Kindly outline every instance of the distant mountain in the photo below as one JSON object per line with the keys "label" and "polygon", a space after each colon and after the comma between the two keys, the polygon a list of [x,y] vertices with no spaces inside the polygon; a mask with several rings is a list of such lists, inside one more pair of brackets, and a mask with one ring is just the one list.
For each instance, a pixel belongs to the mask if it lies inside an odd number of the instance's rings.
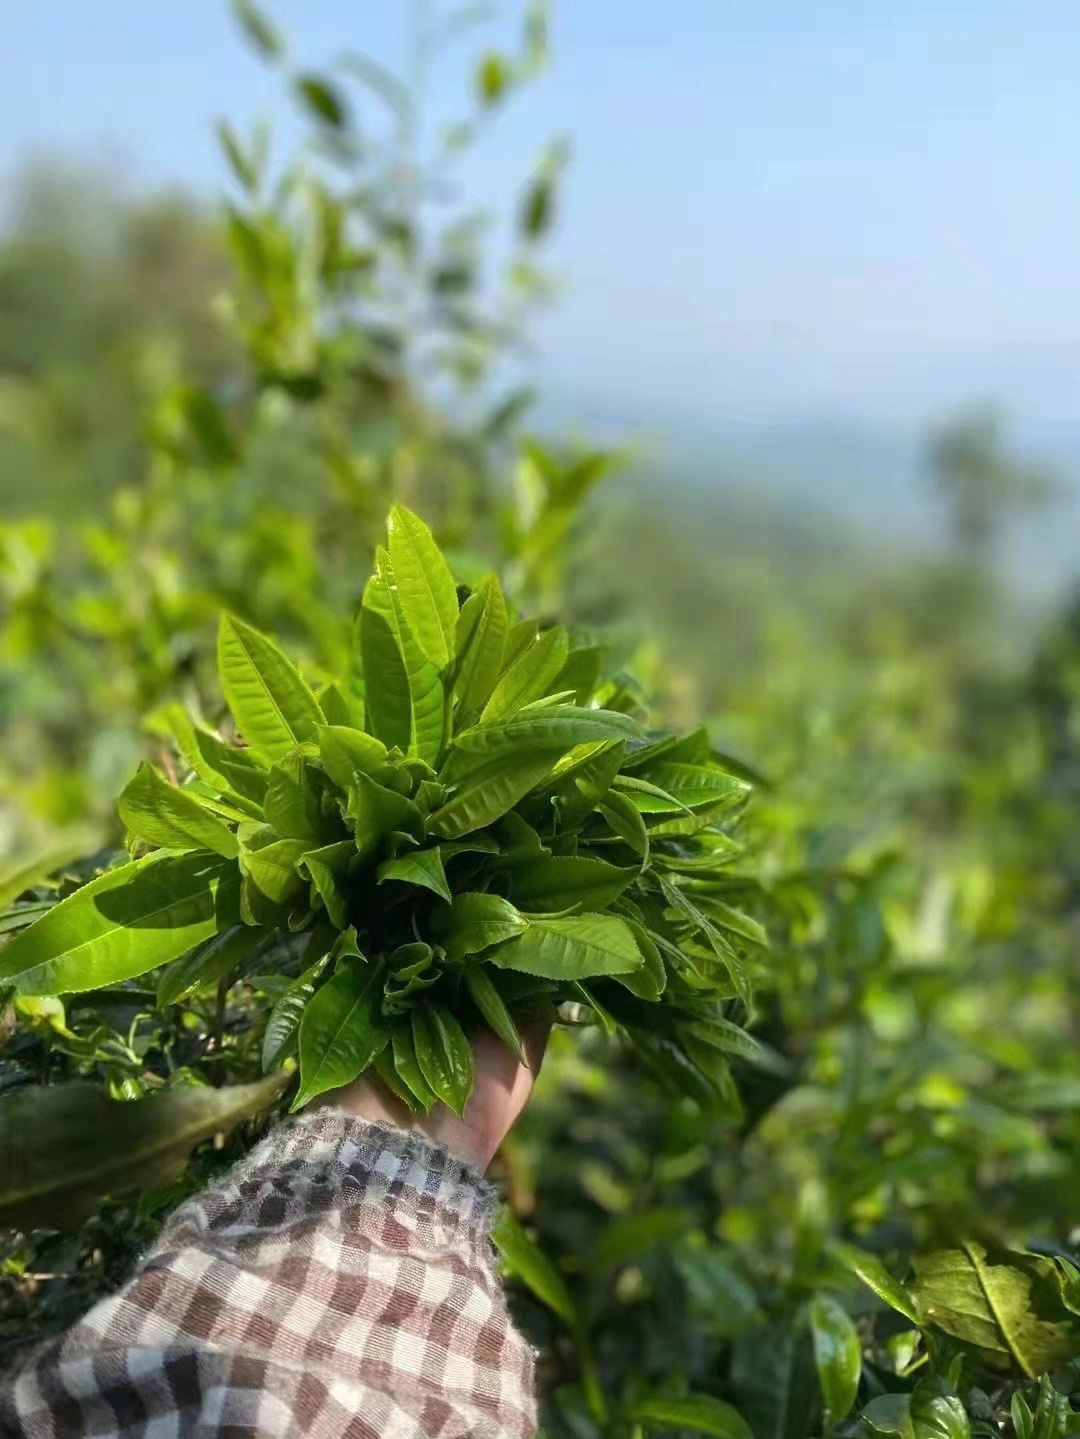
{"label": "distant mountain", "polygon": [[[933,492],[927,461],[925,432],[887,427],[845,417],[810,417],[768,423],[707,416],[664,404],[620,405],[610,399],[553,391],[533,417],[539,428],[557,434],[578,431],[600,442],[628,446],[635,461],[627,482],[650,496],[666,491],[672,501],[690,496],[717,521],[726,514],[757,515],[764,521],[836,529],[886,551],[938,549],[944,535],[943,514]],[[1008,440],[1018,454],[1061,477],[1063,500],[1017,525],[1005,556],[1008,575],[1024,599],[1038,605],[1054,599],[1080,575],[1080,422],[1015,426]]]}

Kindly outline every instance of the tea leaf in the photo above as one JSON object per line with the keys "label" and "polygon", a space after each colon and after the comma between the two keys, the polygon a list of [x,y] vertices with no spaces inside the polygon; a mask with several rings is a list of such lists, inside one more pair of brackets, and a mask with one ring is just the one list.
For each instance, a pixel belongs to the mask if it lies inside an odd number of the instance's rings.
{"label": "tea leaf", "polygon": [[633,1424],[657,1425],[671,1429],[688,1430],[701,1434],[720,1436],[724,1439],[753,1439],[752,1431],[739,1412],[721,1400],[705,1395],[689,1395],[682,1398],[664,1395],[656,1395],[635,1401],[622,1411],[624,1419]]}
{"label": "tea leaf", "polygon": [[490,575],[476,589],[462,607],[455,630],[455,648],[458,664],[455,690],[458,700],[458,712],[462,727],[475,721],[491,696],[500,672],[509,623],[505,600],[497,579]]}
{"label": "tea leaf", "polygon": [[465,969],[465,983],[475,1004],[493,1032],[522,1063],[527,1063],[518,1032],[511,1016],[488,974],[480,965],[472,964]]}
{"label": "tea leaf", "polygon": [[[569,647],[567,632],[562,626],[555,626],[533,639],[512,661],[497,683],[480,716],[480,724],[489,724],[513,714],[527,703],[542,696],[565,665]],[[514,631],[512,631],[506,647],[508,660],[513,653]],[[518,638],[528,638],[528,630],[523,634],[519,629]]]}
{"label": "tea leaf", "polygon": [[130,832],[148,843],[163,849],[185,851],[204,849],[234,859],[240,850],[236,835],[195,798],[164,779],[150,765],[143,763],[122,792],[117,804],[118,813]]}
{"label": "tea leaf", "polygon": [[822,1392],[833,1421],[840,1421],[846,1417],[854,1403],[860,1379],[862,1364],[861,1344],[853,1323],[844,1308],[830,1296],[819,1293],[810,1304],[809,1315],[815,1360]]}
{"label": "tea leaf", "polygon": [[257,1083],[222,1087],[183,1085],[143,1099],[118,1103],[95,1085],[76,1081],[50,1087],[28,1086],[0,1098],[0,1226],[27,1230],[40,1227],[77,1228],[107,1194],[164,1183],[181,1169],[195,1145],[215,1134],[229,1132],[272,1104],[288,1078],[276,1073]]}
{"label": "tea leaf", "polygon": [[202,850],[181,856],[155,855],[107,871],[67,897],[14,937],[0,953],[0,979],[15,979],[19,993],[34,995],[59,994],[89,990],[134,977],[183,954],[218,931],[238,923],[239,875],[235,863]]}
{"label": "tea leaf", "polygon": [[299,1029],[298,1046],[301,1081],[291,1108],[295,1111],[320,1093],[349,1083],[360,1075],[389,1041],[390,1036],[381,1014],[382,989],[385,972],[383,965],[346,959],[344,965],[317,992],[304,1009]]}
{"label": "tea leaf", "polygon": [[533,918],[521,935],[502,944],[489,955],[490,962],[499,966],[558,980],[586,979],[598,975],[617,974],[638,968],[643,964],[643,958],[632,932],[623,920],[609,915],[587,914],[568,918]]}
{"label": "tea leaf", "polygon": [[412,1010],[412,1035],[418,1066],[431,1090],[460,1117],[472,1091],[474,1077],[472,1051],[467,1039],[448,1008],[441,1006],[419,1005]]}
{"label": "tea leaf", "polygon": [[254,753],[269,764],[302,742],[313,741],[324,718],[315,697],[292,664],[273,641],[234,616],[223,616],[218,639],[218,658],[221,686],[238,728]]}
{"label": "tea leaf", "polygon": [[406,621],[424,657],[439,669],[445,669],[455,653],[455,632],[459,611],[455,580],[427,525],[415,515],[400,505],[395,505],[390,512],[387,529],[390,564]]}
{"label": "tea leaf", "polygon": [[448,901],[452,898],[439,848],[419,850],[381,864],[376,872],[380,883],[388,879],[397,880],[427,888]]}

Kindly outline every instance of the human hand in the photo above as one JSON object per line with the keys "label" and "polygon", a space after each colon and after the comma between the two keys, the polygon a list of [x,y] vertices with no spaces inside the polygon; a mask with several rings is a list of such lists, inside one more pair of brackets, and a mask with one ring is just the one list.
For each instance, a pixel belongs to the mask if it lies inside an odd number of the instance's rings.
{"label": "human hand", "polygon": [[445,1146],[451,1153],[484,1171],[529,1098],[542,1061],[554,1013],[550,1006],[533,1013],[518,1025],[528,1065],[523,1065],[490,1030],[484,1029],[473,1042],[475,1079],[473,1090],[461,1119],[441,1102],[426,1115],[414,1113],[373,1076],[365,1075],[348,1085],[321,1094],[311,1106],[332,1105],[365,1120],[386,1122],[406,1130],[414,1130]]}

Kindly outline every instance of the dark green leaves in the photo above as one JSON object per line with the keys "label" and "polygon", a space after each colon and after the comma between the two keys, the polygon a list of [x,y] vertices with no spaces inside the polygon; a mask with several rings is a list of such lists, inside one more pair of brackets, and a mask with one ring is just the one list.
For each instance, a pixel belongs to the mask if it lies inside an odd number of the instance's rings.
{"label": "dark green leaves", "polygon": [[619,897],[640,873],[636,867],[624,869],[599,860],[580,856],[566,856],[543,859],[520,866],[514,873],[513,884],[514,901],[521,909],[531,912],[551,912],[575,906],[591,911],[606,909]]}
{"label": "dark green leaves", "polygon": [[480,953],[498,943],[521,934],[527,927],[527,921],[510,902],[494,894],[478,893],[465,893],[455,897],[449,921],[442,921],[446,926],[444,943],[448,959],[455,960]]}
{"label": "dark green leaves", "polygon": [[217,1088],[201,1085],[183,1085],[144,1099],[122,1103],[112,1100],[102,1088],[84,1082],[47,1087],[28,1086],[0,1098],[0,1226],[25,1229],[47,1227],[76,1229],[104,1197],[136,1187],[162,1185],[175,1176],[196,1144],[217,1133],[227,1133],[273,1103],[287,1078],[274,1074],[258,1083]]}
{"label": "dark green leaves", "polygon": [[382,1019],[381,1000],[384,977],[384,967],[347,954],[340,969],[324,984],[307,1004],[300,1024],[298,1045],[301,1082],[292,1106],[295,1110],[321,1093],[348,1084],[363,1072],[389,1041],[389,1031]]}
{"label": "dark green leaves", "polygon": [[417,1064],[424,1079],[435,1095],[461,1117],[472,1090],[474,1077],[471,1047],[460,1026],[445,1006],[419,1005],[412,1010],[412,1036]]}
{"label": "dark green leaves", "polygon": [[720,1400],[708,1395],[690,1395],[683,1397],[657,1395],[635,1401],[623,1411],[623,1417],[632,1424],[655,1426],[671,1430],[689,1430],[700,1434],[720,1436],[724,1439],[753,1439],[752,1431],[737,1410]]}

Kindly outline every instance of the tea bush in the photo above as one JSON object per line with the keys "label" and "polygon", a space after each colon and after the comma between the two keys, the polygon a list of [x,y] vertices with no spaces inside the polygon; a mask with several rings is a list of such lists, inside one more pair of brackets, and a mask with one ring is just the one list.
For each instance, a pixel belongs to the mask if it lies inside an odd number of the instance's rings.
{"label": "tea bush", "polygon": [[[0,1338],[6,1360],[114,1287],[172,1205],[234,1158],[292,1098],[297,1083],[320,1086],[317,1010],[373,974],[365,1046],[352,1049],[419,1106],[465,1093],[468,1032],[487,1022],[514,1043],[513,1014],[551,984],[562,1015],[532,1104],[496,1161],[508,1204],[497,1234],[520,1322],[538,1344],[547,1435],[709,1433],[766,1439],[895,1432],[907,1439],[1051,1439],[1078,1429],[1071,1403],[1080,1355],[1080,1072],[1074,978],[1080,646],[1072,612],[1012,671],[990,665],[982,646],[1002,603],[984,552],[957,554],[955,575],[909,575],[902,590],[868,586],[858,619],[785,609],[776,586],[755,590],[754,642],[729,631],[746,559],[690,541],[698,516],[669,496],[640,567],[674,623],[643,648],[582,624],[633,554],[596,512],[615,458],[522,437],[523,393],[502,388],[507,347],[544,291],[537,253],[552,217],[563,146],[549,146],[513,207],[515,246],[495,307],[478,228],[434,212],[416,175],[480,133],[544,58],[543,17],[527,15],[519,51],[480,58],[473,115],[421,158],[410,89],[361,55],[332,75],[297,72],[272,23],[244,3],[238,18],[313,127],[305,162],[270,176],[263,137],[221,132],[237,185],[220,233],[233,259],[220,312],[229,332],[211,367],[162,370],[130,406],[144,426],[123,438],[135,460],[92,519],[27,515],[2,525],[0,971],[21,986],[5,996],[0,1054],[0,1173],[22,1176],[6,1195]],[[169,873],[196,885],[200,919],[159,949],[117,943],[131,878]],[[649,714],[648,691],[676,695],[672,632],[683,666],[691,654],[710,713]],[[453,785],[494,763],[505,809],[452,823]],[[354,902],[399,894],[420,932],[366,933]],[[56,1179],[105,1105],[125,1143]],[[87,896],[111,894],[114,925],[69,960]],[[980,596],[979,648],[943,622],[941,594]],[[388,117],[380,145],[358,143],[353,85],[367,86]],[[530,975],[499,961],[527,951],[588,956],[575,973]],[[438,582],[430,611],[407,579],[409,534]],[[479,898],[511,928],[469,952]],[[254,713],[247,681],[270,668],[276,705]],[[520,887],[524,852],[552,877],[541,896]],[[401,552],[373,553],[391,510]],[[430,521],[447,564],[437,559],[412,511]],[[411,1009],[432,1051],[419,1063]]]}

